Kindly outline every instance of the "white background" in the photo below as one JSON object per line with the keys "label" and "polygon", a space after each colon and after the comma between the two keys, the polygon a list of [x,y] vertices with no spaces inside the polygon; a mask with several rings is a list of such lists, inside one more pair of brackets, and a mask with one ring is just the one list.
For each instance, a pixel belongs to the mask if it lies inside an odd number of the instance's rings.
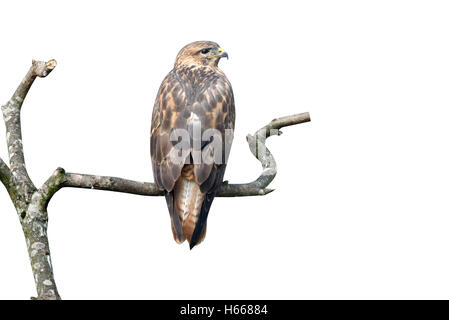
{"label": "white background", "polygon": [[[1,1],[0,10],[0,102],[6,102],[28,69],[32,59],[57,59],[59,65],[47,79],[37,79],[23,106],[23,133],[28,170],[35,183],[40,186],[58,165],[72,172],[108,175],[152,182],[149,145],[151,110],[160,82],[172,66],[179,48],[194,40],[216,40],[231,56],[219,64],[234,86],[237,113],[236,134],[226,177],[231,182],[247,182],[257,177],[261,167],[249,152],[244,136],[276,117],[309,111],[313,122],[284,129],[284,136],[270,138],[268,145],[278,161],[278,175],[272,185],[277,191],[262,198],[216,198],[211,210],[206,240],[192,251],[173,242],[165,199],[87,190],[65,189],[57,193],[49,207],[49,237],[58,288],[64,299],[124,298],[153,299],[271,298],[304,299],[449,298],[449,93],[449,4],[445,1],[167,1],[156,4],[149,1],[74,1]],[[0,298],[26,299],[36,293],[21,228],[5,189],[0,187]],[[6,143],[1,139],[0,155],[6,160]]]}

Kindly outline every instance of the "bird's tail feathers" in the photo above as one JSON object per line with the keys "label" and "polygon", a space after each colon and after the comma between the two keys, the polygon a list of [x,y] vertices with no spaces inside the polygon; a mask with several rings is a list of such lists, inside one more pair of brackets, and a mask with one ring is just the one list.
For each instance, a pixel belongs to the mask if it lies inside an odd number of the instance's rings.
{"label": "bird's tail feathers", "polygon": [[200,185],[196,182],[194,172],[194,166],[190,164],[185,166],[182,170],[181,176],[176,182],[173,193],[174,199],[174,211],[181,226],[181,236],[179,237],[176,232],[176,227],[172,222],[172,229],[174,229],[175,241],[177,237],[181,242],[185,240],[189,242],[191,248],[198,244],[205,238],[207,217],[213,197],[211,195],[201,192]]}

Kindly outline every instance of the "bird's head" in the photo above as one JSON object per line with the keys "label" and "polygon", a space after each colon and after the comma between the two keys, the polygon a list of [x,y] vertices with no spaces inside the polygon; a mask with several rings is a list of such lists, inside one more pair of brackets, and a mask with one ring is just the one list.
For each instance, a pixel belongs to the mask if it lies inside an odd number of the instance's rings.
{"label": "bird's head", "polygon": [[217,66],[220,59],[225,57],[228,58],[228,55],[217,43],[209,41],[196,41],[185,46],[181,49],[176,58],[175,67],[183,65],[190,66]]}

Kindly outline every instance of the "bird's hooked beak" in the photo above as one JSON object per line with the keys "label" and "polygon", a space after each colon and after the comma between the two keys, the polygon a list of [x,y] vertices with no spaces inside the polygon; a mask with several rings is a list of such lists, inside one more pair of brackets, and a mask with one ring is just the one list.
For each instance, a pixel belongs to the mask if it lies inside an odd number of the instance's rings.
{"label": "bird's hooked beak", "polygon": [[220,57],[220,58],[224,58],[229,59],[228,53],[224,51],[223,50],[220,46],[220,48],[218,50]]}

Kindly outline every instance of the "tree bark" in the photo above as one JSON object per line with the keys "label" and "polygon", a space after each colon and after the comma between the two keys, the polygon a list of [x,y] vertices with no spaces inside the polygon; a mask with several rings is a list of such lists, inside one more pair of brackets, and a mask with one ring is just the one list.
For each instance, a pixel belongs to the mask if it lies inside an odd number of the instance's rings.
{"label": "tree bark", "polygon": [[[31,67],[11,98],[2,108],[3,116],[6,128],[6,137],[9,156],[9,167],[0,157],[0,180],[5,187],[14,205],[24,233],[37,291],[37,299],[54,300],[60,299],[54,278],[48,239],[47,235],[48,221],[47,206],[53,195],[62,188],[83,188],[119,192],[147,196],[162,196],[164,191],[151,182],[141,182],[115,177],[92,175],[66,172],[63,168],[58,168],[39,189],[35,187],[27,172],[23,147],[20,116],[23,102],[35,79],[46,77],[56,66],[56,60],[51,60],[47,62],[33,60]],[[256,196],[265,195],[273,191],[267,188],[274,178],[277,172],[275,159],[265,144],[267,138],[273,135],[281,135],[280,128],[310,121],[310,117],[308,113],[294,115],[275,119],[252,135],[247,135],[247,141],[251,152],[261,162],[263,171],[257,179],[245,184],[229,184],[226,180],[217,193],[218,197]]]}
{"label": "tree bark", "polygon": [[47,62],[35,61],[9,101],[1,107],[6,128],[6,137],[9,156],[10,168],[1,159],[0,163],[0,173],[1,181],[5,186],[15,207],[24,233],[38,296],[39,299],[55,300],[60,299],[54,279],[47,233],[48,219],[46,204],[42,199],[42,190],[37,190],[27,173],[22,138],[20,114],[23,102],[36,77],[46,77],[56,66],[56,60],[51,60]]}

